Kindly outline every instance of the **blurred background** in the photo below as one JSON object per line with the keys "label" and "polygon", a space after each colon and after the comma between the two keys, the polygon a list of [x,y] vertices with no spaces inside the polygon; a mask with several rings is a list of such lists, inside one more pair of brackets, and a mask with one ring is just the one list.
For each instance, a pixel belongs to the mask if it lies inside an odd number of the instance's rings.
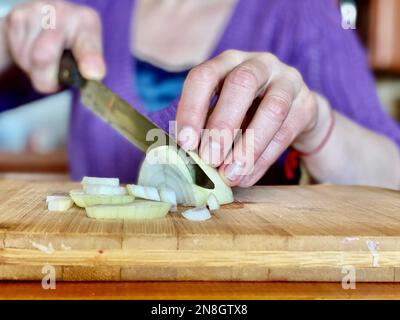
{"label": "blurred background", "polygon": [[[37,174],[55,174],[67,177],[68,168],[66,150],[69,115],[69,108],[71,97],[68,91],[45,98],[40,98],[34,102],[6,112],[0,113],[0,175],[15,177],[16,174],[25,173],[24,178],[28,175]],[[381,100],[388,113],[400,122],[400,0],[346,0],[342,1],[334,0],[340,7],[346,28],[355,28],[368,52],[371,67],[376,76],[377,86]],[[0,17],[5,16],[14,5],[30,0],[0,0]],[[0,78],[0,86],[16,85],[18,81],[18,73],[10,73]]]}

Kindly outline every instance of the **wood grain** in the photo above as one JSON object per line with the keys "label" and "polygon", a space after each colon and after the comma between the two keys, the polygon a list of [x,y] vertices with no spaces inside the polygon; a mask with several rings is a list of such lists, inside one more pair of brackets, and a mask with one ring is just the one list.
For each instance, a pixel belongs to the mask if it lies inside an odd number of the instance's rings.
{"label": "wood grain", "polygon": [[400,265],[400,194],[395,191],[368,187],[320,186],[257,187],[235,190],[235,204],[222,207],[210,220],[200,223],[186,220],[178,213],[170,214],[167,218],[154,220],[96,220],[88,218],[82,209],[74,208],[66,212],[50,212],[46,210],[45,199],[47,195],[66,192],[79,186],[73,183],[39,182],[0,180],[0,280],[17,279],[24,280],[41,279],[40,266],[51,264],[57,268],[57,277],[65,281],[130,280],[167,280],[282,281],[339,281],[343,278],[342,267],[351,265],[357,269],[357,281],[370,281],[391,282],[400,281],[398,269]]}

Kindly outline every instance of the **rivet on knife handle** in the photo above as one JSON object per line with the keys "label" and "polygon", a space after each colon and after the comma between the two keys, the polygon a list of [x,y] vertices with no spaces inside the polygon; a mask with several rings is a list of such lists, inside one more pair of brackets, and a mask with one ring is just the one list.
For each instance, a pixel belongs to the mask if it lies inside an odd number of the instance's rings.
{"label": "rivet on knife handle", "polygon": [[86,83],[86,79],[83,78],[79,71],[78,65],[71,51],[69,50],[65,50],[62,56],[60,63],[59,72],[58,76],[60,84],[77,88],[82,88]]}

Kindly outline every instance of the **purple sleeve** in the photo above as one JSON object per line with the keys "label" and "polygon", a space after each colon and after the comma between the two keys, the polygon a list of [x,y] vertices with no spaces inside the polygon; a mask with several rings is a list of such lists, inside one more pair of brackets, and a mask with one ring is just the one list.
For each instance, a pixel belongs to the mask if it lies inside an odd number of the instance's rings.
{"label": "purple sleeve", "polygon": [[294,63],[300,70],[306,82],[310,88],[326,97],[330,102],[332,107],[357,123],[371,130],[389,137],[400,146],[400,125],[385,112],[378,98],[373,76],[369,70],[367,56],[354,31],[342,28],[339,8],[330,0],[304,0],[297,2],[300,10],[296,12],[298,18],[297,39],[296,43]]}

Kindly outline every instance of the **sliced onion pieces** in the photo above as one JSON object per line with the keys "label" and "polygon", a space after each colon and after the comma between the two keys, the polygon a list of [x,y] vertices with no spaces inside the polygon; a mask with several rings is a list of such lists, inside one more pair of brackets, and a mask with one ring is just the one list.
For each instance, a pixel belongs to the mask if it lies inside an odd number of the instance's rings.
{"label": "sliced onion pieces", "polygon": [[102,185],[115,186],[119,186],[120,184],[119,179],[117,178],[108,178],[92,177],[88,177],[86,176],[82,179],[81,184],[84,185],[89,185],[87,184],[96,185]]}
{"label": "sliced onion pieces", "polygon": [[99,205],[91,206],[86,208],[87,215],[92,218],[101,219],[152,219],[164,217],[169,211],[171,207],[171,204],[163,202],[156,202],[145,200],[136,200],[135,202],[126,204],[118,205]]}
{"label": "sliced onion pieces", "polygon": [[214,194],[211,193],[208,197],[207,202],[207,207],[208,207],[210,211],[214,211],[219,209],[220,207],[220,205],[217,198],[216,198]]}
{"label": "sliced onion pieces", "polygon": [[135,197],[131,195],[92,195],[84,194],[70,193],[71,198],[77,206],[85,208],[89,206],[105,204],[124,204],[133,202],[135,199]]}
{"label": "sliced onion pieces", "polygon": [[138,197],[144,199],[155,201],[161,201],[160,196],[158,191],[157,188],[149,186],[145,186],[132,184],[127,186],[128,193],[136,197]]}
{"label": "sliced onion pieces", "polygon": [[182,215],[187,219],[193,221],[205,221],[211,218],[211,215],[209,210],[204,206],[200,207],[198,207],[190,209],[187,210],[182,212]]}
{"label": "sliced onion pieces", "polygon": [[116,186],[104,185],[86,184],[82,186],[86,194],[93,195],[107,195],[111,196],[116,195],[116,196],[121,195],[126,195],[127,191],[125,187]]}
{"label": "sliced onion pieces", "polygon": [[68,196],[54,195],[50,196],[47,196],[46,202],[47,202],[49,212],[50,211],[66,211],[72,207],[73,203],[72,199]]}

